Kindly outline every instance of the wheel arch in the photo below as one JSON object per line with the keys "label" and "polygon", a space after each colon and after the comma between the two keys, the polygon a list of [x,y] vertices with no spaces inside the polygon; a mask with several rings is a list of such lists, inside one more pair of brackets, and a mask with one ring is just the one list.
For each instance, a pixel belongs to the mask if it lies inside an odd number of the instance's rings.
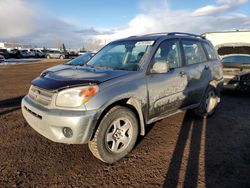
{"label": "wheel arch", "polygon": [[141,102],[137,99],[133,97],[129,98],[127,98],[121,99],[110,104],[106,107],[104,109],[99,116],[99,117],[96,124],[95,128],[93,132],[90,140],[92,140],[98,127],[99,126],[101,121],[105,115],[109,110],[115,106],[121,106],[129,108],[135,115],[138,121],[139,127],[139,134],[143,136],[144,134],[145,136],[145,128],[144,117],[142,111],[142,107]]}
{"label": "wheel arch", "polygon": [[222,88],[223,80],[224,79],[217,81],[219,80],[213,80],[209,82],[209,85],[213,87],[218,97],[220,98],[220,93]]}

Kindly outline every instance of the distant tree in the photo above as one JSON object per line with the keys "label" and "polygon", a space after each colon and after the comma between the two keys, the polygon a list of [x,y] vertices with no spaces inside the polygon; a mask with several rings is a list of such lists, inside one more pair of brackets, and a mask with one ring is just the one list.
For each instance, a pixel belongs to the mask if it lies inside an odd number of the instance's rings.
{"label": "distant tree", "polygon": [[56,38],[53,40],[53,44],[54,48],[61,49],[62,45],[62,40],[60,38]]}

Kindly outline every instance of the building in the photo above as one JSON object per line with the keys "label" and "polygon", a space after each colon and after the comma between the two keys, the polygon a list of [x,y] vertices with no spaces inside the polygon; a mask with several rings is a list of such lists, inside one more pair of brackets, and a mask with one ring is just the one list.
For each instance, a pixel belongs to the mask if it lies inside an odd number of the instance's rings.
{"label": "building", "polygon": [[237,30],[233,31],[213,32],[205,33],[203,34],[206,38],[212,42],[216,49],[218,53],[221,57],[228,54],[250,54],[250,30]]}
{"label": "building", "polygon": [[231,44],[233,43],[236,45],[240,43],[243,44],[243,43],[248,44],[250,44],[250,29],[248,30],[240,30],[230,31],[214,32],[210,32],[202,34],[207,38],[207,39],[211,41],[216,48],[219,46],[227,44]]}
{"label": "building", "polygon": [[15,43],[1,42],[0,43],[0,48],[4,48],[9,50],[10,49],[16,48],[17,49],[28,49],[32,48],[32,45],[28,44]]}

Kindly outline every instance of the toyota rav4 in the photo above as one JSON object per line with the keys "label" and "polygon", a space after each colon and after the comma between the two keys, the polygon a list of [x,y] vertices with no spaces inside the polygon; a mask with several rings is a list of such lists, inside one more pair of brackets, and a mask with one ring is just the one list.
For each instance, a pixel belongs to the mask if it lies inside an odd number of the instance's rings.
{"label": "toyota rav4", "polygon": [[212,116],[220,100],[220,91],[223,84],[222,66],[211,43],[202,36],[191,33],[162,33],[131,37],[111,42],[103,48],[91,59],[83,65],[76,65],[66,64],[51,70],[44,71],[40,76],[33,80],[28,94],[22,99],[22,112],[29,125],[39,133],[52,141],[69,144],[87,144],[94,156],[107,163],[114,163],[128,154],[135,145],[138,135],[145,135],[145,126],[181,111],[192,110],[199,116]]}

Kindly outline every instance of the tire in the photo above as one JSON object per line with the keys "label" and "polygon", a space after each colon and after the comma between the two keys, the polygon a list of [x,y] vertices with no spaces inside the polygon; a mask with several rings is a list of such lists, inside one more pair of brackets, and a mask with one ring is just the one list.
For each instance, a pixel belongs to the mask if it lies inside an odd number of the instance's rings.
{"label": "tire", "polygon": [[198,107],[194,110],[195,114],[201,117],[209,117],[213,115],[218,105],[218,99],[219,99],[216,92],[214,87],[210,86],[207,87],[209,88],[207,88],[200,104],[199,107]]}
{"label": "tire", "polygon": [[50,56],[48,54],[47,59],[50,59]]}
{"label": "tire", "polygon": [[129,109],[125,107],[119,106],[115,106],[105,114],[98,127],[94,135],[94,137],[88,144],[90,150],[95,157],[106,163],[111,164],[121,159],[127,155],[133,148],[136,142],[138,134],[138,122],[136,117],[134,113]]}

